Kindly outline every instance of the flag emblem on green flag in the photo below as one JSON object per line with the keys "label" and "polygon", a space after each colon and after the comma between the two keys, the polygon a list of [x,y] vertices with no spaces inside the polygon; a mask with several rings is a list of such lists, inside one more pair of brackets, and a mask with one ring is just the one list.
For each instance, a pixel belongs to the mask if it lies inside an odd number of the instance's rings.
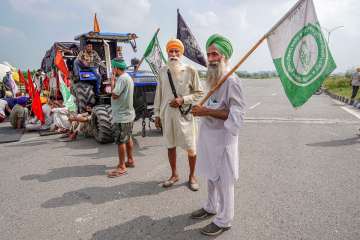
{"label": "flag emblem on green flag", "polygon": [[336,67],[335,63],[330,52],[328,45],[322,33],[320,25],[317,18],[313,2],[312,0],[300,0],[279,23],[268,33],[268,44],[275,66],[280,78],[286,94],[289,100],[294,107],[298,107],[304,104],[322,84],[325,79]]}
{"label": "flag emblem on green flag", "polygon": [[160,68],[164,66],[166,62],[161,49],[157,36],[156,32],[146,49],[144,55],[145,60],[146,60],[155,76],[157,77],[159,76]]}

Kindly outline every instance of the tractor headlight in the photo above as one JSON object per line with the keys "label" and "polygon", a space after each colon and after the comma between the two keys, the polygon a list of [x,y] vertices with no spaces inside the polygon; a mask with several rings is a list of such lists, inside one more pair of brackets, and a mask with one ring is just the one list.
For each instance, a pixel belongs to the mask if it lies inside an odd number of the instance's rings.
{"label": "tractor headlight", "polygon": [[82,74],[82,78],[89,78],[90,76],[90,74]]}

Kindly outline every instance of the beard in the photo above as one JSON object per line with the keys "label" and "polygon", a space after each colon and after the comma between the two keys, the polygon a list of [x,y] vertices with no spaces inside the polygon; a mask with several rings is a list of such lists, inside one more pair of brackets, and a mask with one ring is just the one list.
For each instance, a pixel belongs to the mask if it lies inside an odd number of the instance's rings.
{"label": "beard", "polygon": [[180,58],[174,57],[170,57],[169,59],[168,66],[170,70],[170,71],[174,78],[179,79],[180,73],[181,63],[179,59]]}
{"label": "beard", "polygon": [[228,69],[227,64],[224,60],[220,60],[222,61],[214,62],[209,62],[207,73],[207,85],[209,89],[215,86],[216,84],[227,70]]}

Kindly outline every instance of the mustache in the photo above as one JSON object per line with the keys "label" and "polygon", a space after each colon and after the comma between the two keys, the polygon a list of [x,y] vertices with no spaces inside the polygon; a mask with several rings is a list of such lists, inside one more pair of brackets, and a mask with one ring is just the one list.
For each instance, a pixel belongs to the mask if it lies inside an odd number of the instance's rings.
{"label": "mustache", "polygon": [[218,67],[220,65],[220,61],[211,61],[213,62],[209,62],[208,66],[214,68],[214,67]]}
{"label": "mustache", "polygon": [[178,61],[180,59],[177,57],[170,57],[169,60],[172,61]]}

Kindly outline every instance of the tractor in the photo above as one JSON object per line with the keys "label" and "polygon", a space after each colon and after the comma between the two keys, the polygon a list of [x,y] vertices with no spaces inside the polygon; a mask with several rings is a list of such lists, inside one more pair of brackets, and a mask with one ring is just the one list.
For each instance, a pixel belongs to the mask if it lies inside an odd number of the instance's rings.
{"label": "tractor", "polygon": [[[136,41],[137,35],[133,33],[116,33],[94,32],[90,32],[74,37],[79,43],[68,44],[67,46],[72,46],[74,51],[67,51],[63,54],[65,61],[70,72],[72,84],[71,90],[75,98],[79,113],[83,112],[88,104],[93,105],[91,124],[92,125],[94,138],[100,143],[106,143],[113,142],[112,126],[111,97],[111,59],[116,58],[117,47],[119,47],[118,43],[125,44],[130,44],[134,52],[136,51]],[[149,118],[149,125],[153,121],[152,116],[153,112],[150,106],[153,102],[155,94],[156,84],[156,80],[155,75],[147,71],[136,71],[135,68],[139,61],[133,58],[131,65],[127,71],[134,81],[134,106],[136,114],[136,120],[142,118],[142,135],[145,136],[146,118]],[[102,61],[102,66],[99,67],[98,76],[90,69],[85,68],[77,69],[78,74],[74,74],[74,69],[75,65],[73,63],[80,49],[84,49],[87,43],[92,43],[93,48],[98,54]],[[78,47],[75,51],[74,45]],[[65,54],[66,52],[70,52],[69,54]],[[98,79],[99,75],[101,79]]]}

